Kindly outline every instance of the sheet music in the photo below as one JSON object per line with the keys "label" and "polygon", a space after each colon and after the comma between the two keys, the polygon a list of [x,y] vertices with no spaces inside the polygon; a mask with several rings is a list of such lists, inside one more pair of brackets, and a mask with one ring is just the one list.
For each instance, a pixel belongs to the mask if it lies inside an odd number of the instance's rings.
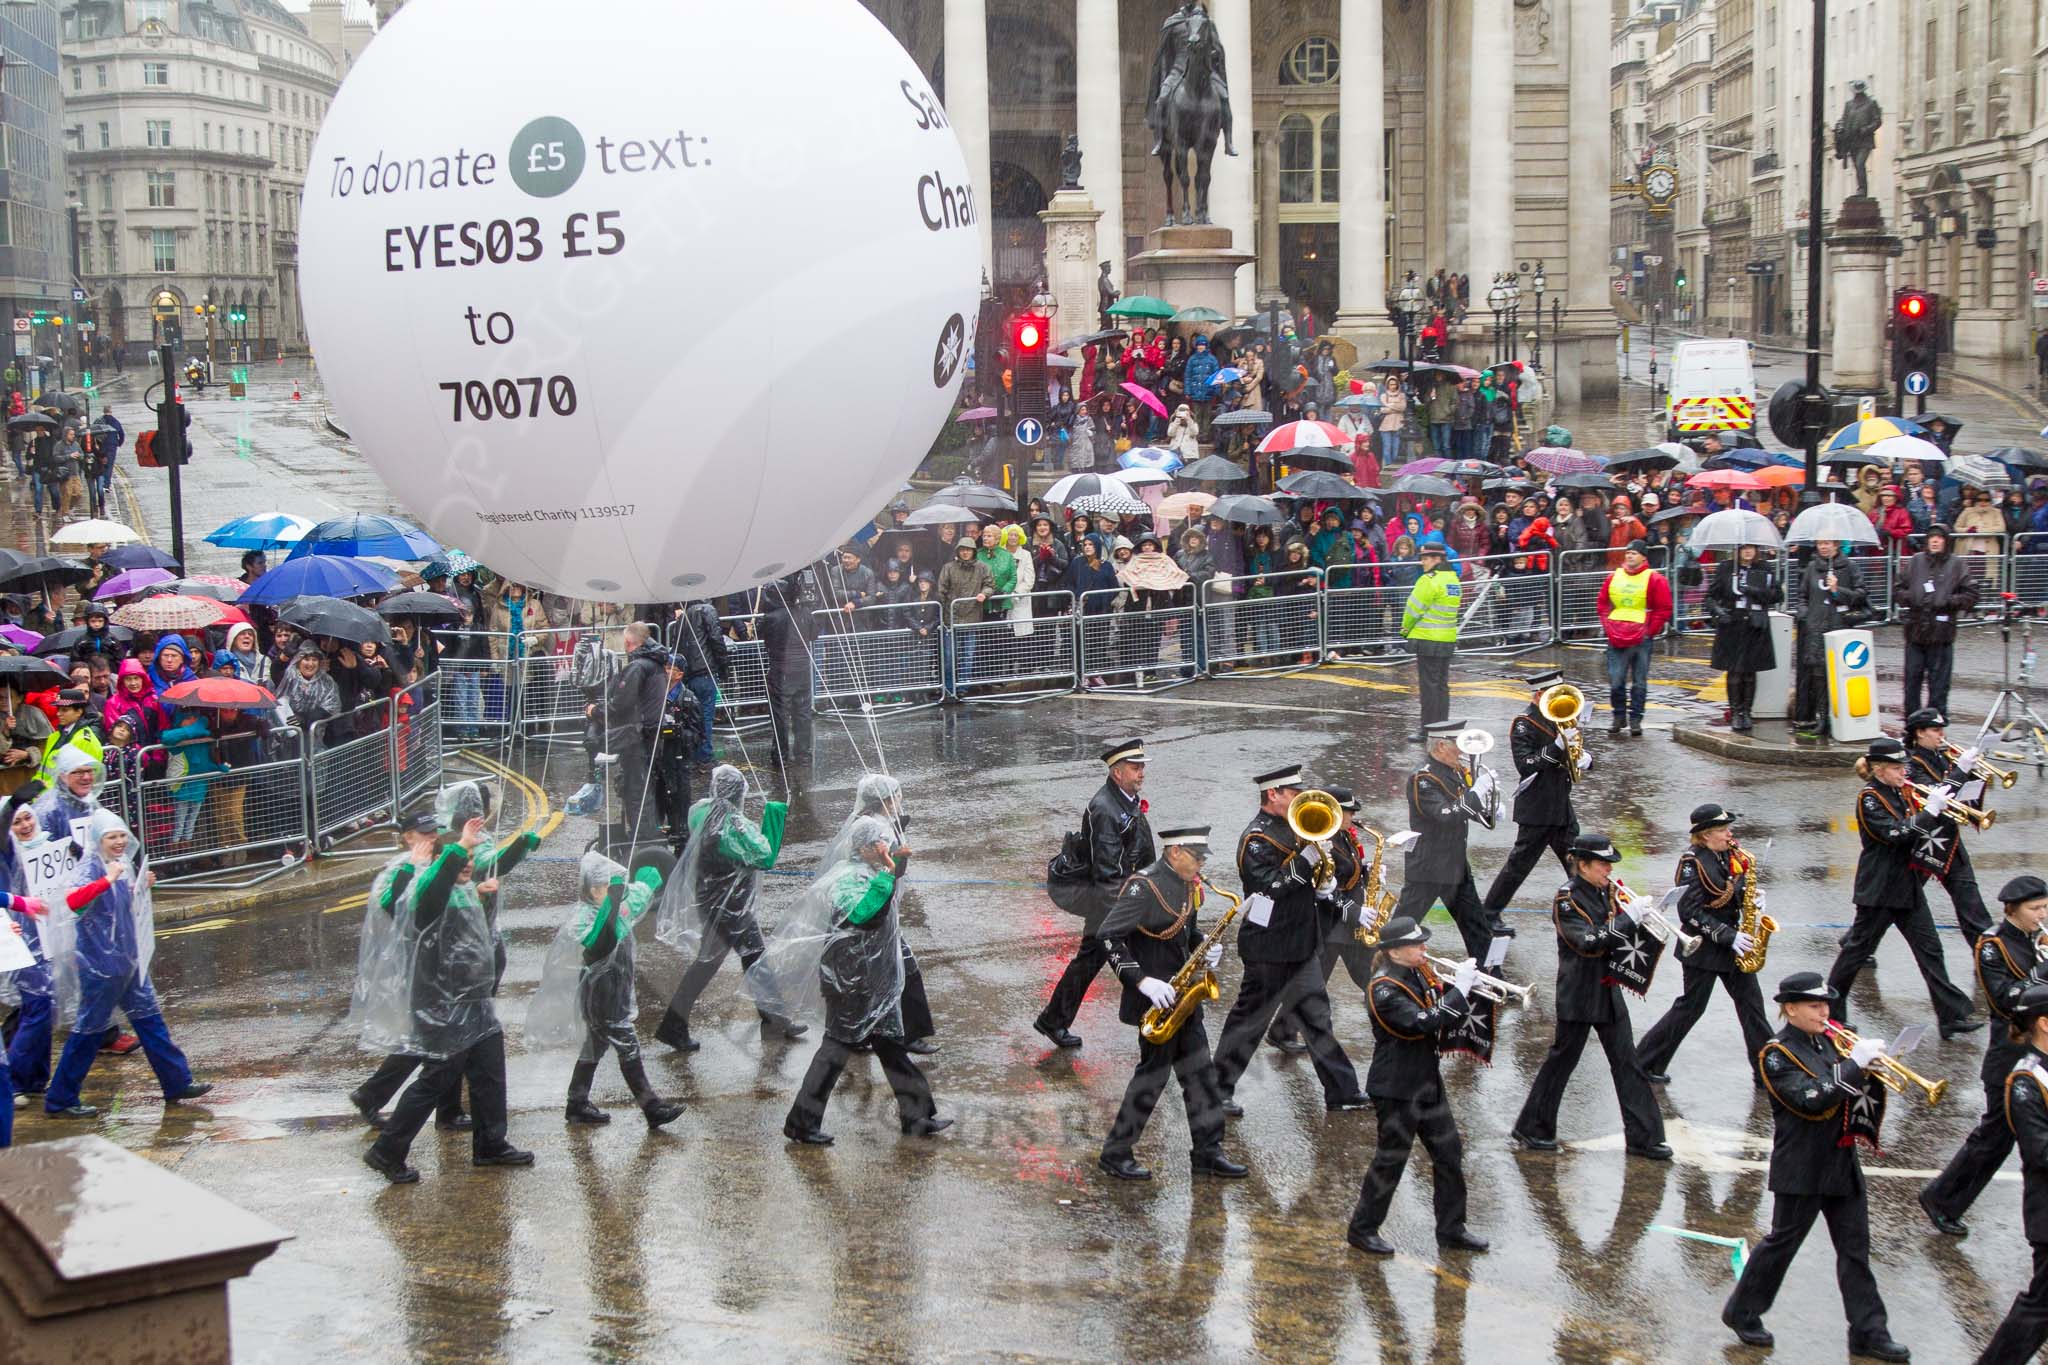
{"label": "sheet music", "polygon": [[1273,900],[1265,893],[1255,893],[1245,899],[1243,910],[1248,922],[1262,928],[1269,926],[1274,904]]}
{"label": "sheet music", "polygon": [[1495,935],[1490,943],[1480,969],[1490,975],[1498,974],[1496,970],[1503,962],[1511,940],[1506,935]]}

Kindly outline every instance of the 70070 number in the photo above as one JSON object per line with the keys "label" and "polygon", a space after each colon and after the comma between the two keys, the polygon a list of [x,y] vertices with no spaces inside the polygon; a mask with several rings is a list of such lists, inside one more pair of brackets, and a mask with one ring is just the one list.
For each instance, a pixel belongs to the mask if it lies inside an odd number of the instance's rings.
{"label": "70070 number", "polygon": [[577,395],[572,381],[564,375],[551,377],[503,378],[488,383],[476,380],[439,383],[437,388],[451,394],[453,422],[460,423],[466,418],[480,422],[501,419],[537,418],[543,415],[543,406],[555,416],[566,417],[574,414],[577,408]]}

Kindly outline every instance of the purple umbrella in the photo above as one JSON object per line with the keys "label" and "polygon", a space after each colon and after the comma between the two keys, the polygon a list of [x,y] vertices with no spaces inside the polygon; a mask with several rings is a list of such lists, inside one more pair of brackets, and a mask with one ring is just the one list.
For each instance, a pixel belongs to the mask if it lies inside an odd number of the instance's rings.
{"label": "purple umbrella", "polygon": [[1528,452],[1523,458],[1529,465],[1554,475],[1603,471],[1606,465],[1600,458],[1567,448],[1553,447],[1538,447]]}
{"label": "purple umbrella", "polygon": [[0,624],[0,637],[26,651],[32,651],[41,641],[43,637],[37,633],[9,624]]}
{"label": "purple umbrella", "polygon": [[1426,457],[1408,462],[1392,472],[1396,477],[1414,474],[1432,474],[1451,461],[1442,457]]}
{"label": "purple umbrella", "polygon": [[973,422],[993,419],[999,415],[998,411],[992,407],[983,406],[967,410],[961,414],[957,420],[963,422]]}
{"label": "purple umbrella", "polygon": [[143,567],[122,572],[104,582],[95,594],[95,600],[110,600],[134,595],[153,585],[172,581],[177,575],[166,569],[154,567]]}

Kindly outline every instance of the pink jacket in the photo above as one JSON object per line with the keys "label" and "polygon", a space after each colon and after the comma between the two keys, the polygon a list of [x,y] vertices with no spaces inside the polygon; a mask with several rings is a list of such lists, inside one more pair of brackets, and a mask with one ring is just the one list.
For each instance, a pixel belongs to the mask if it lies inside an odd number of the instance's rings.
{"label": "pink jacket", "polygon": [[[168,717],[148,677],[147,669],[139,659],[127,658],[120,664],[115,684],[104,707],[104,725],[108,730],[125,715],[134,717],[137,729],[137,743],[146,745],[155,743],[168,723]],[[122,685],[128,677],[141,677],[144,685],[140,695],[131,695]]]}

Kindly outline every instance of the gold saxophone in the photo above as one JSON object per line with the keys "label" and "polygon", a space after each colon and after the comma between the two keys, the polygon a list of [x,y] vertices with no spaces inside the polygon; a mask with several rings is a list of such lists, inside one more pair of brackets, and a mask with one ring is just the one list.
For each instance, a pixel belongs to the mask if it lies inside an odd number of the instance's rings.
{"label": "gold saxophone", "polygon": [[[1169,982],[1176,995],[1170,1010],[1155,1006],[1147,1010],[1140,1027],[1141,1039],[1156,1046],[1170,1040],[1185,1024],[1195,1009],[1205,1002],[1219,998],[1220,988],[1215,977],[1205,965],[1205,959],[1237,915],[1242,903],[1241,897],[1219,886],[1212,888],[1230,903],[1228,909]],[[1191,890],[1194,908],[1199,908],[1205,884],[1198,881]]]}
{"label": "gold saxophone", "polygon": [[1360,923],[1353,933],[1357,941],[1368,946],[1377,946],[1382,931],[1399,899],[1384,887],[1385,837],[1370,827],[1361,826],[1362,831],[1375,841],[1375,850],[1366,878],[1363,894]]}
{"label": "gold saxophone", "polygon": [[1753,939],[1750,951],[1736,956],[1737,967],[1744,973],[1756,973],[1764,966],[1770,937],[1780,927],[1773,918],[1762,913],[1757,860],[1754,855],[1734,844],[1731,848],[1731,872],[1738,867],[1745,879],[1738,928]]}

